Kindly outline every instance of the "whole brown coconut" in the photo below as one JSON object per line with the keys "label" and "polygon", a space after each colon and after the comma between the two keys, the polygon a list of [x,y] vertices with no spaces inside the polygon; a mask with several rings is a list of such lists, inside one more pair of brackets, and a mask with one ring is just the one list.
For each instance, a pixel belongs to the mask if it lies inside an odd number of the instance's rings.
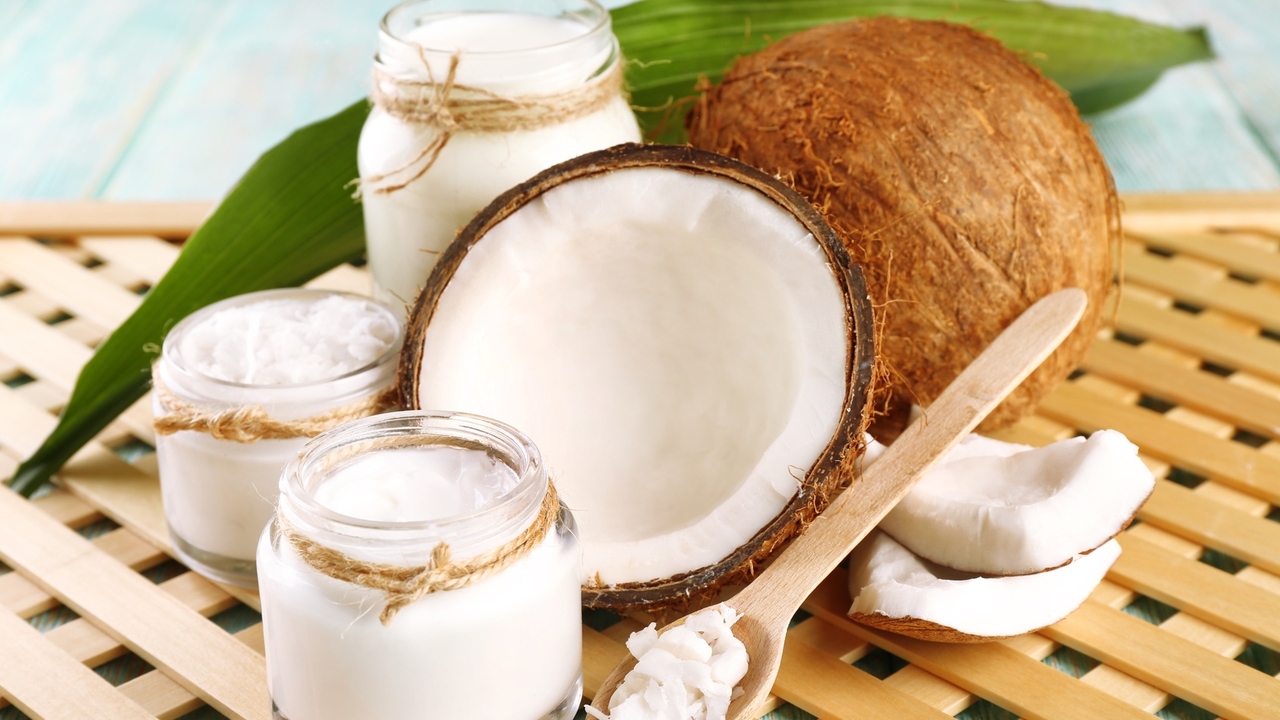
{"label": "whole brown coconut", "polygon": [[902,409],[905,400],[927,405],[1027,306],[1054,290],[1075,285],[1087,291],[1091,305],[1075,331],[980,427],[988,430],[1008,425],[1027,413],[1078,365],[1098,331],[1112,278],[1112,251],[1120,239],[1118,201],[1104,160],[1067,94],[993,39],[967,27],[940,22],[880,18],[813,28],[789,37],[737,62],[719,86],[708,92],[687,120],[691,144],[729,155],[786,179],[820,208],[841,235],[852,258],[864,268],[883,331],[878,343],[893,390],[886,404]]}

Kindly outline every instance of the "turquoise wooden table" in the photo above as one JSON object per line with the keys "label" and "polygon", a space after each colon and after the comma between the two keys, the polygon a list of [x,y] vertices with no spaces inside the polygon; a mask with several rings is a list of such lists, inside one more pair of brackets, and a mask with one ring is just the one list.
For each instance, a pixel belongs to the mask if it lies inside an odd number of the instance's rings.
{"label": "turquoise wooden table", "polygon": [[[106,0],[0,0],[0,200],[51,199],[211,199],[219,197],[258,154],[296,127],[334,112],[366,94],[378,20],[390,0]],[[1175,25],[1207,24],[1219,60],[1171,70],[1150,92],[1131,104],[1090,119],[1121,191],[1255,190],[1280,188],[1280,3],[1269,0],[1069,0]]]}
{"label": "turquoise wooden table", "polygon": [[[0,0],[0,201],[49,200],[214,200],[222,194],[260,153],[296,127],[332,113],[366,94],[378,20],[389,0]],[[1172,25],[1207,25],[1219,60],[1171,70],[1149,93],[1127,106],[1089,118],[1121,191],[1280,190],[1280,2],[1270,0],[1071,0],[1065,3],[1112,10]],[[859,662],[875,675],[891,672],[897,659],[882,652]],[[967,718],[1013,717],[990,703],[979,703],[960,715]],[[126,662],[104,671],[123,678],[140,671]],[[1200,717],[1189,710],[1170,707],[1160,713],[1164,717]],[[256,622],[256,615],[222,619],[231,628]],[[772,718],[812,717],[792,708],[782,708]],[[12,708],[4,708],[0,720],[23,717]],[[36,625],[53,625],[65,618],[37,618]],[[204,709],[187,717],[218,717]]]}

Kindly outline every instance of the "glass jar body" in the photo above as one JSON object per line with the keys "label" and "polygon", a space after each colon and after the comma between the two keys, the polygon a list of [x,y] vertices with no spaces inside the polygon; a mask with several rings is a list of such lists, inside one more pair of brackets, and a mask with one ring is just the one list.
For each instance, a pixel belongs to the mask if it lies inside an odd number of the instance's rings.
{"label": "glass jar body", "polygon": [[[319,572],[298,555],[275,520],[263,534],[257,551],[269,684],[276,718],[291,720],[335,720],[356,717],[434,718],[479,717],[561,720],[574,717],[581,695],[580,551],[571,514],[562,505],[554,526],[532,550],[498,572],[466,586],[427,594],[400,609],[386,626],[378,618],[386,596]],[[426,560],[437,543],[444,541],[463,558],[494,548],[525,527],[546,496],[546,477],[539,460],[532,472],[522,472],[522,494],[470,515],[437,523],[365,523],[319,511],[299,499],[316,476],[307,472],[308,458],[326,452],[321,441],[344,432],[358,436],[353,442],[377,442],[388,427],[402,431],[416,420],[424,426],[410,430],[447,443],[458,425],[465,426],[462,438],[485,443],[485,432],[500,425],[466,415],[405,412],[354,423],[317,438],[282,477],[281,515],[308,537],[357,559],[413,566]],[[513,457],[499,446],[495,453],[504,458]]]}
{"label": "glass jar body", "polygon": [[[621,90],[587,113],[530,129],[472,131],[464,124],[451,135],[423,175],[410,180],[427,163],[422,150],[440,137],[441,129],[400,119],[380,106],[373,109],[361,133],[358,152],[369,261],[375,296],[391,304],[413,302],[438,257],[460,228],[498,195],[549,167],[590,151],[640,140],[639,128]],[[507,98],[570,92],[616,70],[621,58],[609,27],[608,14],[591,0],[538,0],[519,4],[519,14],[590,24],[571,40],[553,42],[558,36],[546,35],[547,46],[536,45],[538,38],[503,36],[485,41],[486,51],[468,53],[466,45],[480,40],[461,38],[453,42],[458,51],[457,84]],[[383,21],[377,64],[389,74],[419,82],[442,81],[455,49],[424,48],[414,43],[413,34],[440,17],[453,21],[460,15],[503,17],[508,3],[497,0],[465,3],[420,0],[397,7]],[[381,186],[408,182],[392,192],[380,192]],[[507,51],[487,49],[496,47],[519,48]],[[385,182],[370,182],[370,178],[385,177]]]}
{"label": "glass jar body", "polygon": [[[156,434],[156,448],[162,499],[172,544],[181,562],[217,581],[251,588],[256,586],[255,556],[259,537],[274,512],[280,472],[310,438],[263,439],[248,443],[219,439],[201,431],[185,430],[168,435]],[[399,341],[368,366],[325,381],[296,385],[246,385],[219,381],[194,370],[178,351],[186,331],[221,310],[267,300],[286,299],[311,300],[339,294],[320,291],[288,289],[242,295],[211,305],[179,323],[166,339],[161,357],[153,368],[153,375],[174,398],[209,413],[260,405],[272,419],[287,421],[312,417],[383,393],[394,382]],[[159,392],[152,392],[152,407],[156,418],[169,413]],[[398,329],[401,320],[387,308],[380,308]]]}

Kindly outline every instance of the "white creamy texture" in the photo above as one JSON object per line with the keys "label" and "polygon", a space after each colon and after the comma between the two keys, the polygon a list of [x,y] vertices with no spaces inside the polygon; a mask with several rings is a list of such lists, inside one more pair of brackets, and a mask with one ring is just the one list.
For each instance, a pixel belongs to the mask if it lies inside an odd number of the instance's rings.
{"label": "white creamy texture", "polygon": [[923,561],[883,532],[876,530],[861,542],[851,556],[849,566],[850,595],[854,598],[850,613],[881,614],[891,618],[913,618],[929,621],[973,635],[991,637],[1006,637],[1033,631],[1061,620],[1085,600],[1120,554],[1119,542],[1110,540],[1089,554],[1076,557],[1067,565],[1041,573],[1010,577],[985,577],[954,571]]}
{"label": "white creamy texture", "polygon": [[717,562],[740,546],[781,511],[836,430],[844,399],[848,337],[843,296],[822,249],[801,223],[771,200],[724,179],[657,168],[636,168],[557,186],[505,219],[470,250],[440,299],[424,340],[418,406],[445,407],[492,417],[520,428],[538,441],[564,499],[579,520],[584,548],[584,582],[618,583],[662,578]]}
{"label": "white creamy texture", "polygon": [[[625,98],[620,95],[609,104],[582,117],[533,130],[498,133],[456,132],[426,174],[394,193],[379,193],[368,187],[362,193],[369,261],[376,297],[393,304],[412,302],[434,266],[437,256],[475,214],[505,190],[554,165],[587,152],[641,139],[636,120]],[[429,18],[405,36],[410,42],[441,50],[462,50],[456,82],[507,96],[555,93],[581,86],[607,63],[614,48],[610,35],[585,36],[589,27],[573,20],[520,13],[486,12],[449,14]],[[361,133],[357,159],[362,178],[391,174],[391,182],[408,180],[422,165],[413,161],[437,135],[435,130],[404,123],[375,106]],[[427,79],[422,59],[411,44],[382,45],[378,57],[398,74]],[[446,78],[451,52],[427,53],[427,61],[438,83]]]}
{"label": "white creamy texture", "polygon": [[220,310],[188,329],[178,349],[179,356],[192,371],[221,381],[249,385],[277,386],[313,383],[341,376],[367,366],[387,352],[397,335],[397,324],[383,307],[369,301],[337,295],[328,295],[316,300],[290,299],[272,299]]}
{"label": "white creamy texture", "polygon": [[737,685],[745,675],[748,667],[748,656],[744,644],[732,634],[731,626],[741,616],[729,606],[721,604],[689,616],[682,625],[658,633],[652,623],[645,629],[632,634],[626,645],[637,662],[610,698],[608,716],[588,706],[587,712],[594,717],[610,720],[723,720]]}
{"label": "white creamy texture", "polygon": [[[429,595],[403,608],[386,627],[378,619],[384,596],[323,576],[303,564],[287,544],[273,549],[269,532],[262,535],[258,564],[269,689],[282,717],[301,720],[489,718],[507,720],[541,720],[562,702],[577,697],[582,647],[578,547],[570,538],[553,531],[528,555],[499,573],[467,587]],[[396,555],[369,558],[397,563]]]}
{"label": "white creamy texture", "polygon": [[468,514],[482,509],[514,489],[520,479],[510,467],[484,451],[442,446],[377,451],[360,455],[327,478],[315,491],[314,497],[322,506],[351,517],[382,522],[410,522],[434,520]]}
{"label": "white creamy texture", "polygon": [[1154,489],[1154,477],[1137,455],[1138,448],[1115,430],[1101,430],[1086,438],[1076,437],[1038,448],[997,441],[974,435],[967,437],[927,474],[885,518],[879,526],[913,552],[936,563],[961,570],[996,575],[1025,574],[1056,567],[1106,542],[1124,526]]}

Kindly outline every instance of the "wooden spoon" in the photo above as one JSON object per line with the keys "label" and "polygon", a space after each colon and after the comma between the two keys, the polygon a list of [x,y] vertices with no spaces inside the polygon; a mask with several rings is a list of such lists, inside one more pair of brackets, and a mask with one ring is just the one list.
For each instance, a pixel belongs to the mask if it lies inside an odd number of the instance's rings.
{"label": "wooden spoon", "polygon": [[[813,590],[911,489],[915,482],[966,435],[1021,382],[1050,355],[1076,325],[1088,303],[1084,291],[1072,288],[1053,293],[1031,306],[1005,330],[945,389],[920,420],[909,426],[894,444],[817,518],[803,535],[793,541],[765,571],[726,604],[743,615],[733,626],[733,634],[745,643],[750,666],[740,685],[744,693],[729,706],[729,720],[749,719],[768,696],[781,662],[786,631],[795,611]],[[630,657],[613,670],[592,702],[592,707],[606,712],[610,697],[637,661]],[[683,617],[662,630],[684,623]]]}

